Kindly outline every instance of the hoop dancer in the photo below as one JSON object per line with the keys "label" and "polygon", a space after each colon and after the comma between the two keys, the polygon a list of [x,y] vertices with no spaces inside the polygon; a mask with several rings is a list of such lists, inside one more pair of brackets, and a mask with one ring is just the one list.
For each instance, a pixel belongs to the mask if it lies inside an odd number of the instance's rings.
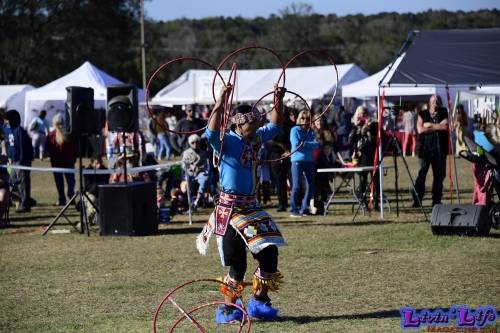
{"label": "hoop dancer", "polygon": [[[276,224],[269,215],[259,207],[255,195],[256,184],[257,150],[262,143],[272,139],[280,132],[279,122],[285,88],[274,87],[274,106],[270,114],[270,123],[259,128],[262,116],[256,108],[249,105],[240,105],[235,109],[235,113],[230,119],[233,126],[230,131],[223,133],[223,150],[220,133],[220,125],[224,110],[224,105],[231,93],[232,85],[226,85],[215,105],[205,134],[210,144],[219,156],[220,162],[220,180],[222,189],[215,209],[197,240],[197,246],[200,253],[205,254],[210,236],[215,232],[222,265],[231,267],[224,280],[228,286],[220,288],[226,302],[242,305],[241,294],[244,288],[244,276],[247,268],[246,253],[247,247],[260,266],[254,271],[252,287],[253,295],[246,306],[249,316],[265,320],[274,320],[278,314],[278,309],[272,306],[268,291],[277,291],[282,280],[282,276],[278,269],[278,247],[286,244]],[[221,304],[216,311],[216,322],[222,324],[242,321],[242,312],[237,308]]]}

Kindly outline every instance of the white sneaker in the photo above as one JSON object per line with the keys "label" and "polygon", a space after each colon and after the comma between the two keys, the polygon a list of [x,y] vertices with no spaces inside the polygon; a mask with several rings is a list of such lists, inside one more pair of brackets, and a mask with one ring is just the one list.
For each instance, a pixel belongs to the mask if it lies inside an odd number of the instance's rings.
{"label": "white sneaker", "polygon": [[302,215],[297,213],[291,213],[290,216],[291,217],[295,218],[302,217]]}

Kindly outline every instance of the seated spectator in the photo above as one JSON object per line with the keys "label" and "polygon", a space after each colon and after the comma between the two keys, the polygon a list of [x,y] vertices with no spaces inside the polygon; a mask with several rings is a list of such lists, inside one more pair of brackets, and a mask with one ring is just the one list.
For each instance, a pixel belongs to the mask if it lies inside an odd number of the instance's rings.
{"label": "seated spectator", "polygon": [[188,186],[186,181],[182,181],[179,187],[171,189],[171,213],[172,215],[180,213],[186,213],[189,209],[188,191],[187,190]]}
{"label": "seated spectator", "polygon": [[[86,195],[84,198],[85,206],[89,222],[96,224],[96,208],[98,204],[99,194],[98,185],[109,184],[109,176],[106,174],[100,174],[96,173],[94,174],[86,174],[83,176],[84,188]],[[107,170],[107,169],[102,160],[102,157],[98,156],[99,157],[91,159],[89,165],[85,168],[88,170]]]}
{"label": "seated spectator", "polygon": [[157,187],[156,191],[157,207],[159,208],[163,208],[166,206],[166,202],[165,193],[161,187]]}
{"label": "seated spectator", "polygon": [[[48,134],[45,147],[50,156],[50,163],[53,168],[74,168],[77,157],[77,150],[76,145],[71,136],[67,135],[64,130],[63,118],[61,114],[57,114],[52,121],[54,129]],[[74,173],[66,173],[54,172],[53,174],[58,194],[58,200],[56,205],[65,207],[66,203],[64,179],[66,179],[67,191],[67,198],[71,199],[75,192],[75,177]]]}
{"label": "seated spectator", "polygon": [[[133,154],[129,155],[126,155],[127,178],[127,182],[141,182],[139,181],[147,182],[151,181],[147,172],[142,172],[136,173],[130,172],[132,168],[139,166],[139,158],[137,154]],[[115,172],[111,174],[109,182],[111,184],[117,183],[121,183],[125,182],[125,176],[123,170],[118,171],[120,172]],[[120,154],[117,160],[116,165],[117,168],[122,168],[125,166],[124,161],[125,161],[124,154]]]}
{"label": "seated spectator", "polygon": [[208,193],[208,178],[209,178],[207,170],[208,166],[207,152],[200,148],[201,139],[199,135],[195,134],[190,135],[188,140],[189,148],[183,152],[182,159],[185,171],[189,177],[190,182],[193,182],[197,184],[197,192],[196,197],[193,203],[194,208],[197,208],[201,203],[206,201]]}

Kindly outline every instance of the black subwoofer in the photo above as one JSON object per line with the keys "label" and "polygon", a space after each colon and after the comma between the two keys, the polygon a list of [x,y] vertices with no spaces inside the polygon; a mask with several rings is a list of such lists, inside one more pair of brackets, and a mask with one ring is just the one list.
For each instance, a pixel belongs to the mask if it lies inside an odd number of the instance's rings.
{"label": "black subwoofer", "polygon": [[488,235],[491,227],[491,220],[488,207],[484,206],[468,204],[468,205],[435,205],[432,212],[431,227],[433,234],[447,234],[470,235],[484,236]]}
{"label": "black subwoofer", "polygon": [[158,229],[158,213],[156,203],[156,190],[154,182],[149,183],[137,182],[126,184],[108,184],[99,186],[99,212],[100,234],[103,236],[111,236],[115,235],[130,236],[152,235],[157,233]]}

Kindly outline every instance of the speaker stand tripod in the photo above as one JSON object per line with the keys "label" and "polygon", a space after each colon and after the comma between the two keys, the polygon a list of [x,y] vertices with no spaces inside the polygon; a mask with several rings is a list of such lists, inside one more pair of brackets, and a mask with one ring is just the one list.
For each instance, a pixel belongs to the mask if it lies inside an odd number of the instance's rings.
{"label": "speaker stand tripod", "polygon": [[[90,231],[88,217],[85,204],[84,197],[93,207],[97,212],[98,210],[94,203],[88,196],[84,189],[83,182],[83,170],[82,153],[83,139],[81,136],[78,140],[78,149],[79,171],[79,191],[75,192],[75,193],[49,225],[44,231],[42,235],[46,235],[49,231],[57,222],[63,216],[69,224],[77,231],[83,234],[86,229],[87,236],[90,236]],[[80,229],[77,228],[77,224],[71,221],[65,214],[66,210],[73,204],[77,205],[76,204],[77,197],[79,199],[80,207]]]}
{"label": "speaker stand tripod", "polygon": [[[381,157],[376,167],[380,178],[379,165],[382,163],[383,157],[388,150],[392,147],[394,164],[395,170],[395,183],[396,201],[396,205],[397,217],[399,217],[399,197],[398,174],[398,167],[397,158],[401,157],[403,161],[407,175],[410,181],[412,188],[412,192],[417,201],[418,201],[419,207],[426,221],[429,221],[426,213],[423,208],[422,203],[415,188],[415,183],[410,173],[408,164],[400,146],[396,138],[393,133],[392,133],[387,144],[384,149]],[[354,222],[358,214],[362,204],[365,202],[367,194],[368,194],[375,177],[371,177],[370,181],[363,195],[360,206],[359,204],[351,222]],[[376,187],[380,184],[375,184]]]}

